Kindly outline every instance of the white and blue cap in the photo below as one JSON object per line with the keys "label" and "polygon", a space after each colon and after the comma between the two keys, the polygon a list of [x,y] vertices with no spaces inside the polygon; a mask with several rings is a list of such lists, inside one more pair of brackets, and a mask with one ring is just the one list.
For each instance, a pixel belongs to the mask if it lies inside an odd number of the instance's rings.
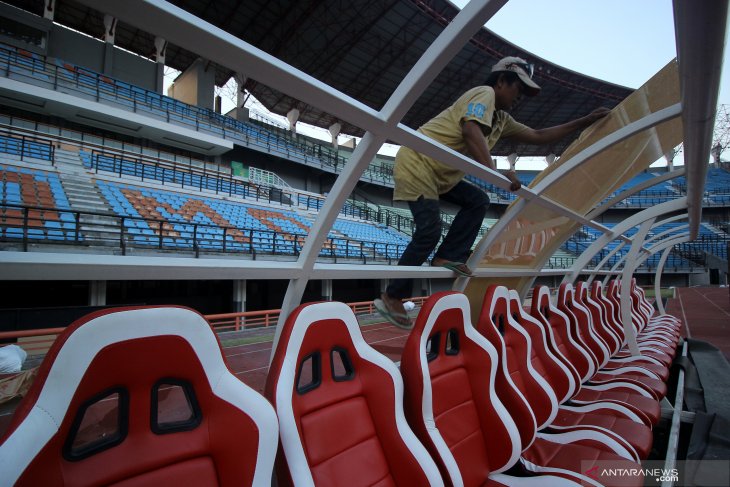
{"label": "white and blue cap", "polygon": [[529,63],[522,58],[509,56],[501,59],[492,68],[492,72],[501,72],[510,71],[516,73],[525,86],[525,93],[529,96],[534,96],[538,94],[541,88],[532,79],[534,71],[534,64]]}

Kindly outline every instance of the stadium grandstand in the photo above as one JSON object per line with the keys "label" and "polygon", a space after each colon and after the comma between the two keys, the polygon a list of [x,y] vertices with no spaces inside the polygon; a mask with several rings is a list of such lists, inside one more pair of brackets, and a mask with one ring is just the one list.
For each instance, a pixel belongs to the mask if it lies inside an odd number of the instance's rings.
{"label": "stadium grandstand", "polygon": [[[730,145],[728,105],[717,106],[728,16],[727,1],[674,0],[677,57],[636,90],[572,71],[528,52],[483,26],[507,1],[472,0],[461,10],[447,0],[318,1],[1,0],[0,16],[0,485],[436,485],[730,485],[728,373],[729,336],[730,163],[724,158]],[[535,129],[563,124],[602,106],[612,110],[606,118],[547,147],[500,140],[491,152],[515,167],[519,158],[545,158],[546,170],[517,170],[523,188],[511,193],[507,178],[415,131],[467,89],[484,83],[493,64],[506,55],[535,60],[541,96],[521,99],[512,110],[514,118]],[[396,265],[415,229],[407,204],[393,199],[393,157],[379,151],[384,144],[409,147],[465,172],[466,180],[487,192],[491,203],[467,264],[475,276],[462,278],[447,268]],[[393,278],[414,278],[410,331],[384,322],[372,304]],[[297,124],[328,130],[330,141],[298,133]],[[454,220],[455,206],[442,204],[443,234]],[[231,108],[218,95],[222,86],[234,86]],[[252,99],[289,124],[253,111]],[[168,69],[179,73],[170,85],[164,81]],[[17,370],[2,369],[17,356]]]}

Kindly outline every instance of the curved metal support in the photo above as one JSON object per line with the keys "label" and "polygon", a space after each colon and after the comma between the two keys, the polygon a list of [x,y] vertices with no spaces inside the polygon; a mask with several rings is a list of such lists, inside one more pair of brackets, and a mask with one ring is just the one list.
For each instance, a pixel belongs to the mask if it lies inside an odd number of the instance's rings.
{"label": "curved metal support", "polygon": [[636,331],[632,323],[631,290],[631,280],[637,265],[637,259],[645,238],[654,222],[655,216],[644,221],[641,225],[637,233],[634,237],[634,241],[629,251],[626,259],[627,265],[624,266],[621,282],[621,297],[620,302],[622,322],[628,347],[632,354],[637,356],[641,354],[636,339]]}
{"label": "curved metal support", "polygon": [[[685,242],[690,240],[688,234],[680,236],[676,236],[668,239],[657,244],[650,249],[649,254],[637,259],[634,269],[643,263],[648,257],[661,250],[665,250],[658,264],[657,270],[655,274],[655,296],[659,298],[657,301],[660,314],[666,314],[661,300],[660,293],[661,290],[660,285],[661,277],[666,260],[672,249],[676,244]],[[622,297],[623,295],[623,280],[622,282]],[[622,319],[625,317],[622,313]]]}
{"label": "curved metal support", "polygon": [[[621,249],[625,246],[626,242],[622,242],[604,257],[599,264],[589,273],[590,275],[587,281],[590,284],[594,279],[596,275],[600,273],[602,268],[606,263],[612,257]],[[670,229],[653,236],[645,241],[644,244],[648,244],[648,243],[664,236],[675,232],[687,226],[684,225],[675,229]],[[686,219],[688,215],[677,215],[654,223],[653,228],[657,226],[665,224],[675,220]],[[624,260],[620,259],[605,276],[603,282],[603,286],[607,285],[608,281],[617,268]],[[648,254],[645,256],[647,257],[653,253],[650,249],[647,249]],[[642,258],[642,262],[646,259]]]}
{"label": "curved metal support", "polygon": [[[638,262],[637,267],[653,254],[656,252],[652,247],[644,247],[643,249],[645,253],[641,256],[637,256]],[[665,235],[673,233],[677,231],[677,229],[670,229],[643,241],[643,246]],[[652,228],[674,220],[687,218],[687,213],[682,215],[678,215],[656,222],[652,226]],[[618,260],[614,267],[614,269],[621,265],[626,260],[627,256],[625,256]]]}
{"label": "curved metal support", "polygon": [[[591,274],[587,281],[588,285],[592,282],[597,272],[601,270],[602,268],[608,261],[612,257],[620,250],[626,245],[626,242],[621,242],[612,250],[598,263],[590,274]],[[608,275],[605,277],[607,278],[610,276]]]}
{"label": "curved metal support", "polygon": [[[657,244],[651,248],[650,255],[652,255],[660,250],[664,250],[663,254],[659,261],[655,275],[655,296],[658,297],[657,301],[660,314],[666,314],[660,295],[661,287],[661,277],[667,259],[673,247],[678,244],[683,242],[690,241],[689,234],[687,233],[684,235],[676,236]],[[638,264],[640,265],[648,256],[642,258]]]}
{"label": "curved metal support", "polygon": [[588,214],[588,218],[594,219],[621,201],[645,189],[652,187],[656,185],[681,176],[685,175],[685,169],[683,166],[679,168],[648,180],[634,186],[623,191],[593,210]]}
{"label": "curved metal support", "polygon": [[[684,224],[671,229],[669,229],[654,235],[646,240],[645,244],[648,244],[654,241],[661,241],[665,237],[676,233],[681,231],[683,232],[687,230],[690,224]],[[663,221],[661,222],[657,222],[654,226],[665,224],[667,222]],[[688,214],[680,216],[684,219],[688,218]]]}
{"label": "curved metal support", "polygon": [[666,121],[674,118],[680,115],[682,111],[682,107],[681,102],[677,104],[667,107],[626,125],[587,148],[580,152],[564,165],[562,165],[539,182],[533,189],[536,193],[541,194],[557,181],[561,179],[568,173],[581,165],[588,160],[604,150],[640,132]]}
{"label": "curved metal support", "polygon": [[655,299],[657,302],[657,307],[660,315],[666,314],[663,302],[661,298],[661,279],[663,272],[664,266],[673,247],[668,247],[663,252],[657,267],[655,274]]}
{"label": "curved metal support", "polygon": [[[618,194],[590,212],[588,218],[594,219],[612,207],[619,202],[641,191],[685,174],[684,166],[680,168],[645,181]],[[589,284],[594,280],[595,276],[610,258],[629,241],[626,240],[616,247],[595,267],[587,281]],[[654,224],[657,225],[678,219],[676,216]],[[612,274],[606,274],[602,283],[606,285]],[[652,241],[656,236],[646,241]]]}
{"label": "curved metal support", "polygon": [[[619,223],[613,228],[611,233],[605,234],[597,239],[590,247],[583,252],[575,262],[570,272],[566,274],[562,282],[572,283],[583,269],[597,253],[617,236],[625,233],[628,229],[638,225],[650,219],[654,219],[663,214],[680,210],[686,207],[686,198],[683,197],[648,208],[637,213]],[[635,243],[635,236],[633,240]]]}
{"label": "curved metal support", "polygon": [[340,176],[336,180],[332,189],[317,217],[306,240],[298,261],[303,271],[301,277],[291,279],[287,288],[281,308],[273,341],[270,360],[272,358],[283,326],[290,313],[300,304],[313,267],[322,245],[334,223],[345,201],[369,163],[373,159],[385,140],[383,136],[375,136],[367,131]]}
{"label": "curved metal support", "polygon": [[689,234],[688,235],[673,238],[660,244],[654,253],[659,250],[664,249],[662,256],[658,264],[657,270],[655,274],[655,299],[657,299],[659,313],[662,315],[666,314],[660,295],[661,289],[661,279],[666,261],[674,246],[680,243],[690,241]]}
{"label": "curved metal support", "polygon": [[671,248],[676,244],[685,242],[690,241],[689,235],[688,231],[683,234],[674,236],[657,243],[650,248],[649,254],[641,257],[638,262],[639,266],[641,264],[652,255],[658,252],[667,248]]}

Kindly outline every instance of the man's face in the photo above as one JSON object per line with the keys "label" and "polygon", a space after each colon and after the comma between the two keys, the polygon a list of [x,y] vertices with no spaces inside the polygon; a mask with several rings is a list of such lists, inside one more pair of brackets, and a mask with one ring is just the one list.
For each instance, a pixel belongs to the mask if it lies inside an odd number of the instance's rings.
{"label": "man's face", "polygon": [[511,84],[507,83],[507,80],[501,79],[495,88],[496,108],[508,111],[514,108],[514,107],[521,99],[524,93],[524,86],[522,82],[518,80]]}

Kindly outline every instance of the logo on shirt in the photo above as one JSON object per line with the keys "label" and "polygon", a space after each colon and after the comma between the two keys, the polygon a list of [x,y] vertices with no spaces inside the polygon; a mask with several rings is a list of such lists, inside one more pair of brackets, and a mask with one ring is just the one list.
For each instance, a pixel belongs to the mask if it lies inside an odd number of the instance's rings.
{"label": "logo on shirt", "polygon": [[473,116],[480,119],[484,117],[486,111],[486,107],[480,103],[469,103],[467,109],[466,116]]}

